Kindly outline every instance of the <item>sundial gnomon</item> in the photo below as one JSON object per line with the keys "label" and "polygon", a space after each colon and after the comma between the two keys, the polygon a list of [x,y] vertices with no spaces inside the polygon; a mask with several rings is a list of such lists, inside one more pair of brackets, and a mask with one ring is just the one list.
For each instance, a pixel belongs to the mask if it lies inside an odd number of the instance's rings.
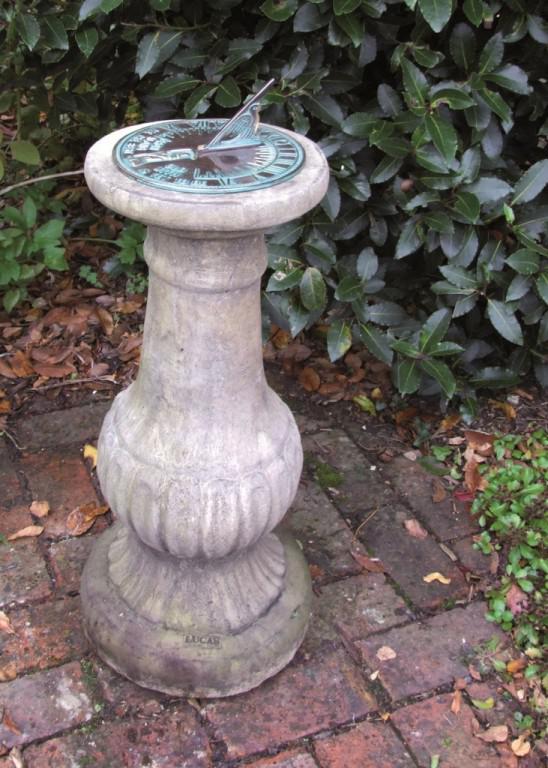
{"label": "sundial gnomon", "polygon": [[128,134],[116,144],[114,151],[115,162],[122,171],[141,183],[161,189],[202,194],[253,191],[289,180],[300,169],[304,156],[301,145],[285,132],[271,126],[259,124],[259,100],[274,82],[270,81],[231,119],[170,120],[147,124]]}

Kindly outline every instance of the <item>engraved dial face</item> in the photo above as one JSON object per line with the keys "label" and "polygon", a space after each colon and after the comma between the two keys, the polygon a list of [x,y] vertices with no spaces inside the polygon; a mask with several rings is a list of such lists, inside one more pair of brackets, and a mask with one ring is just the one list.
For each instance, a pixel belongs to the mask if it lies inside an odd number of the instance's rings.
{"label": "engraved dial face", "polygon": [[256,190],[286,181],[296,174],[303,162],[304,155],[301,145],[285,133],[266,125],[260,125],[253,143],[242,146],[234,146],[234,141],[221,142],[211,149],[205,147],[228,121],[219,119],[165,121],[149,124],[128,134],[117,143],[114,149],[114,161],[123,172],[143,184],[161,189],[184,192],[206,194],[221,194]]}

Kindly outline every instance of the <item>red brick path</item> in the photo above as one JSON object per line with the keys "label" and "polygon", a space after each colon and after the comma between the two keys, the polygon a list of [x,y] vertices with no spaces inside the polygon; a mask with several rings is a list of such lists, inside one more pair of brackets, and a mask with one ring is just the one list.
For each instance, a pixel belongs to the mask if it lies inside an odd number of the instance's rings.
{"label": "red brick path", "polygon": [[[501,633],[484,619],[484,604],[469,600],[471,581],[486,572],[486,560],[471,547],[475,521],[449,501],[433,504],[430,478],[402,456],[386,465],[375,463],[380,441],[355,425],[347,432],[329,422],[298,417],[307,458],[299,495],[288,518],[307,555],[315,585],[314,612],[305,642],[288,668],[250,693],[223,700],[184,700],[141,689],[117,675],[95,658],[82,633],[78,593],[80,572],[96,535],[110,521],[101,518],[89,533],[79,538],[68,537],[64,522],[69,511],[78,504],[98,501],[100,489],[81,455],[82,445],[96,438],[107,404],[97,403],[28,419],[14,428],[19,451],[11,441],[0,442],[0,533],[6,536],[33,522],[28,510],[31,500],[49,500],[52,509],[41,537],[0,544],[0,606],[10,618],[15,634],[0,632],[0,768],[16,767],[19,749],[25,768],[138,768],[200,768],[243,765],[264,768],[430,768],[437,754],[440,768],[517,768],[518,762],[506,744],[487,744],[475,735],[493,723],[506,723],[515,738],[512,707],[501,695],[486,659],[488,642]],[[318,461],[340,471],[338,487],[322,489],[317,481]],[[410,517],[418,518],[429,534],[424,540],[410,537],[402,523]],[[471,699],[493,695],[497,703],[491,712],[475,710]],[[459,711],[452,711],[454,679],[466,682]],[[437,570],[452,580],[449,585],[423,582],[424,575]],[[386,573],[363,570],[365,556],[381,559]],[[540,766],[535,752],[519,761],[519,768]],[[480,672],[485,682],[473,682],[469,667]]]}

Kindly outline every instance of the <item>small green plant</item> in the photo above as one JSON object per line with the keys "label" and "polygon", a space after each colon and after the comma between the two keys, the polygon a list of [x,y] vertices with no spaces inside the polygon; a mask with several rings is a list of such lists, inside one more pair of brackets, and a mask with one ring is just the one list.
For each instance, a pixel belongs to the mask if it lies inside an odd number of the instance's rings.
{"label": "small green plant", "polygon": [[335,488],[339,487],[342,483],[344,479],[343,475],[330,465],[320,461],[316,461],[314,469],[315,476],[319,485],[322,489]]}
{"label": "small green plant", "polygon": [[48,201],[47,189],[24,192],[21,205],[8,205],[0,211],[0,289],[3,295],[3,308],[9,312],[26,297],[28,284],[45,269],[60,271],[68,269],[62,237],[66,221],[58,215],[63,209],[63,204],[58,201]]}
{"label": "small green plant", "polygon": [[[494,452],[498,463],[486,471],[487,488],[474,500],[472,511],[484,529],[476,545],[486,554],[499,550],[503,558],[504,574],[499,584],[487,593],[489,606],[488,619],[500,624],[504,630],[513,632],[516,643],[527,650],[529,657],[534,659],[543,643],[548,625],[548,560],[546,546],[548,539],[548,504],[545,490],[548,484],[548,432],[542,429],[536,431],[526,438],[511,435],[500,438],[494,442]],[[539,671],[538,665],[532,663],[525,674],[532,676]]]}

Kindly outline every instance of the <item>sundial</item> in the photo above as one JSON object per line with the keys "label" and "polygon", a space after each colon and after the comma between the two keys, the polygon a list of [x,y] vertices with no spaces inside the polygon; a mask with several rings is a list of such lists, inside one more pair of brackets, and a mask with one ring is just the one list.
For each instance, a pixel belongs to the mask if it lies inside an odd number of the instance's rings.
{"label": "sundial", "polygon": [[150,123],[128,134],[115,145],[114,162],[124,173],[142,183],[160,189],[189,193],[212,194],[253,191],[286,181],[296,174],[303,162],[304,155],[300,144],[286,133],[272,126],[259,124],[260,99],[275,81],[271,80],[229,120],[223,119],[172,120]]}

